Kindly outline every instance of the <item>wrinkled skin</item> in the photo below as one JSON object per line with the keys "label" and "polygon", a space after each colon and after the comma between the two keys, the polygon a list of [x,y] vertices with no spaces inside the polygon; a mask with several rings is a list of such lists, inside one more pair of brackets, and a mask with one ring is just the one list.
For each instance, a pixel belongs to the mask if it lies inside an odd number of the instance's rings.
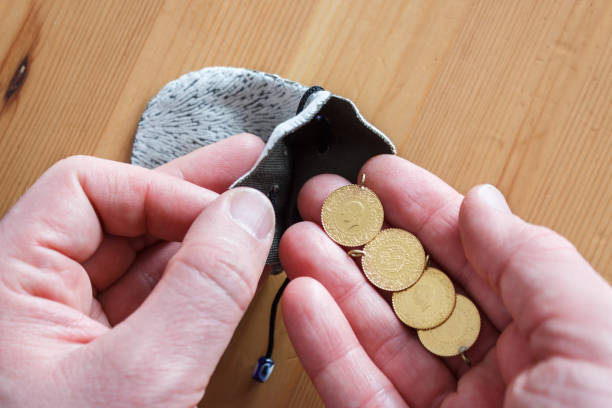
{"label": "wrinkled skin", "polygon": [[361,170],[367,175],[366,185],[377,193],[383,204],[388,225],[415,233],[443,270],[451,276],[458,287],[478,304],[483,324],[479,338],[467,354],[475,365],[469,369],[459,357],[440,359],[424,349],[413,330],[403,326],[395,316],[387,298],[368,284],[357,264],[325,234],[320,225],[320,212],[324,198],[335,189],[350,182],[335,175],[322,175],[309,180],[299,195],[299,208],[304,221],[291,227],[282,237],[280,249],[282,263],[292,280],[283,297],[283,313],[288,332],[298,355],[325,403],[334,407],[372,406],[389,407],[611,407],[612,400],[612,290],[567,240],[547,228],[529,224],[512,214],[503,196],[492,185],[477,186],[464,197],[433,175],[403,159],[393,156],[378,156],[368,161]]}
{"label": "wrinkled skin", "polygon": [[267,197],[251,189],[238,189],[218,195],[254,164],[264,144],[253,135],[240,135],[207,147],[169,163],[155,171],[89,157],[73,157],[57,163],[42,176],[0,222],[0,407],[74,407],[97,406],[120,407],[144,406],[149,407],[194,406],[201,398],[209,379],[255,291],[273,237],[274,213]]}
{"label": "wrinkled skin", "polygon": [[[194,406],[202,397],[211,375],[257,287],[273,235],[274,213],[266,197],[250,189],[224,190],[254,164],[264,145],[253,135],[239,135],[197,151],[152,171],[86,156],[66,159],[51,167],[0,221],[0,405],[8,407],[133,406]],[[308,182],[300,192],[299,207],[305,221],[290,228],[281,241],[281,258],[292,280],[283,299],[283,315],[297,352],[322,397],[329,406],[611,406],[612,326],[607,317],[612,309],[611,289],[565,239],[546,229],[528,224],[511,214],[501,195],[490,186],[475,188],[464,198],[431,174],[394,156],[377,156],[364,165],[368,185],[382,198],[388,224],[414,232],[439,264],[479,306],[483,322],[481,336],[469,353],[475,364],[469,371],[458,358],[440,360],[424,350],[411,330],[400,324],[385,298],[365,281],[358,267],[319,227],[321,202],[333,189],[349,182],[334,175],[321,175]]]}

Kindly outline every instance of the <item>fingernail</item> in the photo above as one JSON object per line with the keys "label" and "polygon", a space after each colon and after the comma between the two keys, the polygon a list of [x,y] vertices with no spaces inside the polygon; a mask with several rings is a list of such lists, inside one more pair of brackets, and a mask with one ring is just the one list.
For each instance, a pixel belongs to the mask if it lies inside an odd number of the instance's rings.
{"label": "fingernail", "polygon": [[274,226],[274,212],[270,201],[261,193],[255,190],[244,188],[240,188],[233,190],[230,199],[230,213],[232,220],[258,239],[263,239],[268,235]]}
{"label": "fingernail", "polygon": [[494,186],[490,184],[485,184],[478,188],[478,198],[484,202],[491,207],[504,212],[510,213],[511,211],[509,206],[502,193]]}

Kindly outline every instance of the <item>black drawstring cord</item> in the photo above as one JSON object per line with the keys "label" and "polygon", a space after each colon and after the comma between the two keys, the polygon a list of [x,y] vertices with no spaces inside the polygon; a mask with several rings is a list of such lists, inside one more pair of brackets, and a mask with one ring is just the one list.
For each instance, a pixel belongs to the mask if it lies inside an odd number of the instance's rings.
{"label": "black drawstring cord", "polygon": [[[276,317],[279,303],[283,293],[290,280],[287,277],[279,288],[272,302],[270,313],[269,328],[268,347],[265,355],[259,358],[256,365],[252,376],[255,380],[263,383],[268,380],[274,368],[274,362],[271,357],[273,352]],[[324,90],[321,86],[312,86],[304,93],[298,105],[296,115],[300,113],[304,108],[309,97],[315,93]],[[275,199],[274,195],[279,191],[277,185],[274,189],[268,193],[271,200]],[[322,153],[326,151],[327,147],[320,144],[319,151]],[[317,117],[318,121],[323,118]],[[324,143],[327,145],[327,138]]]}
{"label": "black drawstring cord", "polygon": [[274,346],[274,342],[275,326],[276,318],[278,307],[281,297],[290,280],[287,276],[283,282],[276,294],[271,306],[269,326],[269,331],[268,346],[267,351],[264,357],[271,358]]}
{"label": "black drawstring cord", "polygon": [[271,357],[273,352],[274,344],[275,325],[278,307],[282,295],[289,282],[289,278],[285,278],[285,279],[277,292],[272,303],[270,313],[269,328],[268,347],[265,355],[259,358],[252,375],[253,379],[262,383],[268,380],[274,368],[274,362]]}
{"label": "black drawstring cord", "polygon": [[325,89],[321,87],[316,85],[307,89],[300,100],[296,113],[296,115],[300,114],[301,112],[304,108],[310,96],[317,92],[322,91]]}

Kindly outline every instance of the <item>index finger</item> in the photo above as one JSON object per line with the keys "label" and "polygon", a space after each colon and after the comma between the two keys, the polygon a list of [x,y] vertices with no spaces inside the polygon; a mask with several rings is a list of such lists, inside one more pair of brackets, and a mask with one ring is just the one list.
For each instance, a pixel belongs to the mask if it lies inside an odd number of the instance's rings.
{"label": "index finger", "polygon": [[135,237],[147,233],[161,239],[172,241],[180,241],[193,221],[206,205],[216,198],[217,194],[188,182],[168,175],[126,164],[90,157],[78,156],[63,160],[47,171],[16,204],[0,223],[0,236],[5,250],[21,259],[33,256],[31,246],[40,247],[58,252],[78,262],[82,262],[92,255],[102,240],[104,232],[118,236]]}
{"label": "index finger", "polygon": [[196,150],[156,168],[155,170],[169,174],[216,192],[221,193],[227,189],[233,182],[249,170],[258,158],[264,146],[264,142],[258,137],[247,133],[236,135]]}
{"label": "index finger", "polygon": [[454,280],[458,282],[481,307],[495,326],[501,331],[510,321],[510,316],[498,296],[488,283],[477,274],[469,263],[464,253],[459,234],[459,211],[463,198],[456,190],[428,171],[400,157],[392,155],[380,155],[374,157],[365,163],[360,172],[366,174],[366,185],[377,193],[384,207],[386,220],[391,224],[415,234],[421,241],[426,249]]}
{"label": "index finger", "polygon": [[[260,154],[264,144],[262,140],[256,136],[249,134],[239,134],[198,149],[186,155],[182,156],[154,169],[219,193],[223,192],[239,177],[249,170],[256,161]],[[123,275],[136,258],[138,252],[146,246],[150,246],[157,241],[152,237],[140,237],[129,239],[107,235],[92,257],[88,259],[84,265],[96,290],[100,291],[105,289]],[[149,286],[150,282],[140,279],[132,279],[136,282],[142,282]],[[158,261],[164,264],[168,261],[164,258]],[[161,252],[170,255],[167,250]]]}

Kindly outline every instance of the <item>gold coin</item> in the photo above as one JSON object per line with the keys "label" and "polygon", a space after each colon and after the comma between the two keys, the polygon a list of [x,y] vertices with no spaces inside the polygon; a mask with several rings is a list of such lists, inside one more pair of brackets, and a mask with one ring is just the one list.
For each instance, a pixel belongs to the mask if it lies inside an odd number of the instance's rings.
{"label": "gold coin", "polygon": [[325,201],[322,208],[321,216],[324,229],[331,239],[343,246],[360,246],[374,238],[381,228],[384,220],[384,214],[382,204],[374,192],[368,188],[355,185],[347,185],[332,192]]}
{"label": "gold coin", "polygon": [[423,272],[425,265],[425,251],[419,240],[412,234],[404,230],[391,228],[383,230],[370,242],[364,248],[364,255],[362,259],[362,265],[365,275],[376,287],[389,291],[398,291],[408,288],[416,282]]}
{"label": "gold coin", "polygon": [[410,287],[402,291],[394,292],[392,296],[392,302],[393,308],[396,314],[402,322],[411,327],[418,329],[429,329],[437,326],[443,323],[451,314],[455,306],[455,292],[453,284],[446,274],[437,269],[429,267],[424,271],[422,275],[416,283]]}
{"label": "gold coin", "polygon": [[418,336],[424,347],[434,354],[445,357],[453,356],[460,354],[462,346],[467,349],[473,345],[479,334],[481,321],[479,313],[475,305],[467,298],[461,295],[456,295],[456,302],[455,307],[449,318],[442,324],[432,329],[426,330],[418,330]]}

